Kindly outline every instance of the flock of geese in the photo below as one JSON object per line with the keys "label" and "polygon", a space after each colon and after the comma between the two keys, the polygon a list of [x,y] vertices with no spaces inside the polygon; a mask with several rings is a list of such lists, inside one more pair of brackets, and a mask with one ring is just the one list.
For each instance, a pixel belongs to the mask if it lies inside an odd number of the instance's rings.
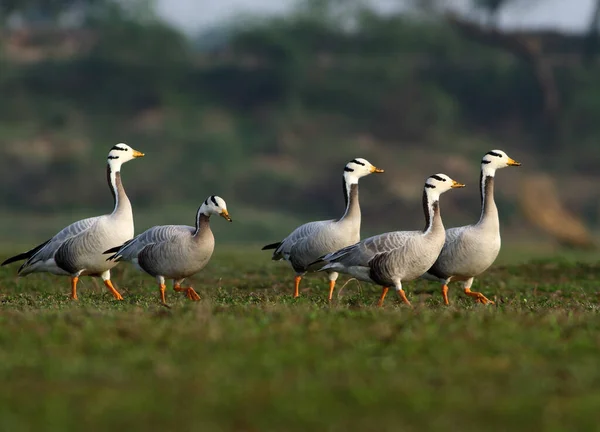
{"label": "flock of geese", "polygon": [[[423,230],[390,232],[360,240],[361,216],[358,187],[359,179],[373,173],[384,173],[365,159],[357,158],[347,163],[343,172],[345,211],[339,219],[310,222],[300,226],[281,241],[264,246],[263,250],[274,249],[272,260],[287,260],[295,271],[294,297],[298,297],[301,279],[308,272],[322,271],[327,273],[329,281],[329,300],[332,299],[339,272],[381,286],[382,291],[378,306],[383,305],[386,294],[392,286],[403,302],[410,305],[401,283],[420,278],[441,282],[444,303],[448,304],[448,283],[462,280],[464,293],[480,303],[493,303],[481,293],[471,291],[473,280],[493,264],[501,247],[498,212],[494,199],[494,181],[496,171],[504,167],[521,165],[500,150],[494,150],[485,154],[481,162],[480,188],[481,192],[481,215],[477,223],[446,230],[442,222],[439,200],[444,192],[466,186],[443,174],[435,174],[426,179],[423,191],[423,205],[426,223]],[[111,148],[107,160],[107,179],[114,201],[114,208],[111,214],[80,220],[66,227],[50,239],[28,251],[6,259],[1,265],[25,260],[17,272],[21,277],[36,272],[46,272],[70,277],[72,299],[77,300],[77,284],[81,276],[99,276],[116,300],[124,299],[111,282],[111,271],[120,261],[128,261],[141,271],[153,276],[158,284],[162,304],[166,305],[166,280],[171,279],[175,292],[185,292],[189,300],[200,300],[199,294],[190,286],[182,286],[184,281],[204,268],[210,259],[214,249],[214,237],[209,224],[211,215],[218,215],[231,222],[225,201],[214,195],[208,197],[197,210],[194,226],[178,225],[155,226],[134,237],[133,209],[121,181],[122,164],[145,155],[121,142]]]}

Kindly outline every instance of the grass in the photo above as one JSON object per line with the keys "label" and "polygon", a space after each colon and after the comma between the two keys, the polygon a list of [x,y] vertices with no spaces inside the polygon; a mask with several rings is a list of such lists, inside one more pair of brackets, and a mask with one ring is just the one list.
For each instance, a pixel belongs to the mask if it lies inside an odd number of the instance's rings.
{"label": "grass", "polygon": [[169,289],[170,310],[159,305],[156,283],[125,264],[116,268],[113,278],[126,300],[115,302],[103,286],[86,277],[80,281],[79,302],[69,301],[67,279],[39,274],[16,280],[14,267],[0,269],[0,429],[4,431],[79,431],[112,430],[245,431],[366,430],[393,431],[455,430],[466,431],[545,430],[550,431],[597,430],[600,407],[600,267],[592,256],[584,263],[579,256],[545,258],[526,262],[509,252],[473,286],[497,301],[495,307],[476,305],[461,295],[459,287],[451,285],[451,307],[443,307],[437,285],[424,282],[407,283],[406,289],[415,308],[406,308],[391,294],[382,309],[375,308],[379,288],[350,281],[331,305],[326,300],[326,279],[316,274],[304,279],[301,299],[291,299],[292,274],[285,264],[269,262],[268,254],[248,249],[219,248],[209,266],[192,283],[203,299],[195,304]]}

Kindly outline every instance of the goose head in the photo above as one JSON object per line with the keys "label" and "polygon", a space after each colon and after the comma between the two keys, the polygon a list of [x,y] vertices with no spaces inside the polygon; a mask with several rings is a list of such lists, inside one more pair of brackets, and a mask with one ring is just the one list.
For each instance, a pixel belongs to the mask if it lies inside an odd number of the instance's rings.
{"label": "goose head", "polygon": [[233,222],[229,215],[225,201],[221,197],[214,195],[207,198],[202,205],[200,209],[200,213],[210,217],[212,215],[218,215],[230,222]]}
{"label": "goose head", "polygon": [[344,177],[347,183],[353,184],[357,183],[360,178],[373,173],[382,173],[385,171],[376,167],[369,162],[365,159],[361,158],[355,158],[346,164],[344,171]]}
{"label": "goose head", "polygon": [[122,164],[136,158],[143,157],[144,153],[135,150],[129,146],[124,143],[120,143],[113,146],[109,152],[107,159],[108,164],[114,169],[118,170]]}
{"label": "goose head", "polygon": [[448,176],[442,173],[438,173],[431,176],[427,178],[426,182],[424,187],[427,194],[433,197],[439,197],[439,195],[452,189],[465,187],[465,185],[454,180]]}
{"label": "goose head", "polygon": [[520,166],[521,164],[508,156],[504,151],[500,150],[492,150],[485,154],[481,162],[482,166],[482,170],[493,172],[498,169],[504,168],[510,166]]}

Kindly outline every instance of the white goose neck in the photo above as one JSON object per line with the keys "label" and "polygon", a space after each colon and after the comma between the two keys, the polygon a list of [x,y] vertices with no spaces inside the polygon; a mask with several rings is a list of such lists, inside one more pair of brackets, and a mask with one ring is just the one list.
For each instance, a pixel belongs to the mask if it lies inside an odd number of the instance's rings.
{"label": "white goose neck", "polygon": [[439,228],[444,229],[442,223],[440,215],[439,204],[440,193],[434,189],[426,187],[423,194],[423,206],[426,222],[423,234],[426,235],[430,234],[433,230]]}
{"label": "white goose neck", "polygon": [[360,208],[358,198],[358,183],[359,177],[350,172],[344,172],[343,181],[343,188],[345,204],[345,210],[343,215],[339,221],[349,220],[356,221],[360,224],[360,217],[361,219]]}
{"label": "white goose neck", "polygon": [[344,178],[344,182],[349,185],[354,184],[358,184],[359,180],[360,177],[358,176],[353,172],[345,171],[343,176]]}
{"label": "white goose neck", "polygon": [[198,210],[196,216],[195,230],[193,236],[196,237],[207,229],[210,229],[209,220],[210,222],[210,214],[205,204],[202,204]]}
{"label": "white goose neck", "polygon": [[481,213],[478,225],[490,223],[497,225],[499,224],[499,219],[497,207],[494,198],[494,187],[496,168],[485,165],[482,165],[480,180]]}
{"label": "white goose neck", "polygon": [[128,214],[132,219],[132,211],[131,204],[125,192],[121,179],[120,169],[122,164],[111,160],[107,166],[107,178],[114,201],[114,207],[112,215],[121,215],[124,213]]}
{"label": "white goose neck", "polygon": [[496,173],[497,169],[496,167],[492,166],[490,165],[492,164],[482,164],[481,168],[481,172],[484,177],[489,176],[494,177]]}
{"label": "white goose neck", "polygon": [[121,169],[123,163],[120,157],[115,159],[109,159],[108,161],[108,165],[111,171],[114,172],[119,172]]}

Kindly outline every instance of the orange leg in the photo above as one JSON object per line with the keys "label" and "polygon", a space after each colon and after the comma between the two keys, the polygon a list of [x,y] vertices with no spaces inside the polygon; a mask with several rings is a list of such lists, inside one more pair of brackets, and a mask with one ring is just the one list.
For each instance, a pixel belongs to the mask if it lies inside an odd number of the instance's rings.
{"label": "orange leg", "polygon": [[179,284],[175,284],[173,287],[174,290],[178,292],[185,292],[188,299],[193,300],[191,301],[196,301],[200,300],[200,297],[191,286],[186,288],[182,288]]}
{"label": "orange leg", "polygon": [[72,278],[71,279],[71,299],[74,300],[78,300],[77,293],[76,288],[77,290],[77,284],[79,279],[78,277],[74,277]]}
{"label": "orange leg", "polygon": [[123,300],[123,298],[119,292],[115,289],[111,281],[109,280],[104,280],[104,283],[105,285],[109,290],[112,294],[116,300]]}
{"label": "orange leg", "polygon": [[397,292],[399,296],[406,305],[412,306],[408,299],[407,298],[405,292],[402,290],[397,291]]}
{"label": "orange leg", "polygon": [[167,306],[165,294],[166,286],[165,284],[160,284],[159,286],[161,298],[161,301],[163,305]]}
{"label": "orange leg", "polygon": [[299,296],[299,287],[302,276],[297,275],[294,280],[295,282],[294,298],[300,297]]}
{"label": "orange leg", "polygon": [[474,292],[469,289],[471,288],[466,288],[465,287],[464,292],[467,296],[474,297],[474,298],[477,303],[488,304],[495,304],[494,302],[486,298],[482,293],[478,292]]}
{"label": "orange leg", "polygon": [[378,302],[378,307],[382,307],[383,305],[384,300],[389,290],[389,288],[388,287],[383,287],[382,292],[382,293]]}
{"label": "orange leg", "polygon": [[448,294],[448,288],[447,284],[444,284],[442,287],[442,293],[445,305],[449,305]]}
{"label": "orange leg", "polygon": [[337,281],[331,280],[329,282],[329,301],[331,301],[333,296],[335,286],[336,282]]}

